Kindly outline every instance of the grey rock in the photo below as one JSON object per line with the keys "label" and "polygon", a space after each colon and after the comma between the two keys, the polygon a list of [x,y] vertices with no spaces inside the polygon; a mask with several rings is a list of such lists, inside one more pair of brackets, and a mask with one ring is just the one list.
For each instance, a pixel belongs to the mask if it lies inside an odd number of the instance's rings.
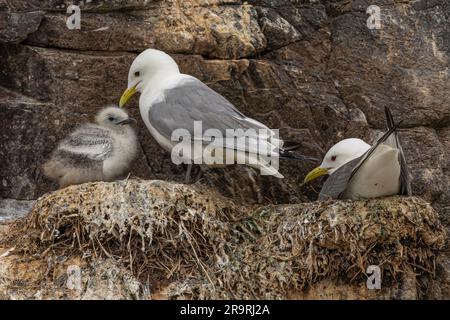
{"label": "grey rock", "polygon": [[31,210],[33,206],[36,201],[32,200],[26,200],[4,199],[0,199],[0,223],[4,223],[13,221],[19,218],[25,217]]}
{"label": "grey rock", "polygon": [[274,50],[290,44],[297,41],[301,39],[301,34],[287,21],[274,10],[266,8],[258,8],[258,14],[259,16],[258,21],[262,31],[267,39],[267,45],[266,50]]}

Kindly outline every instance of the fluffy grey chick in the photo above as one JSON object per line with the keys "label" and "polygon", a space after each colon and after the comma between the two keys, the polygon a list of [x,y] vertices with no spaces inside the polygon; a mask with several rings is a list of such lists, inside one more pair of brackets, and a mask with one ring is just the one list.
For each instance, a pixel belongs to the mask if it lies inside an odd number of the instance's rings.
{"label": "fluffy grey chick", "polygon": [[114,106],[110,106],[101,110],[96,117],[96,124],[85,124],[79,127],[66,138],[60,142],[58,146],[53,152],[50,159],[43,166],[44,174],[48,177],[59,182],[60,188],[75,184],[79,184],[92,181],[112,181],[126,173],[137,152],[137,138],[134,130],[129,124],[136,121],[129,117],[126,112],[119,108]]}

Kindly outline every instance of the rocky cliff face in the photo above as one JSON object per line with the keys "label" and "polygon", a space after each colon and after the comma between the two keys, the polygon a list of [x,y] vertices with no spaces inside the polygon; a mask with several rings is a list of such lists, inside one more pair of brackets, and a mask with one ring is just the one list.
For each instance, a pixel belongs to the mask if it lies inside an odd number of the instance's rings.
{"label": "rocky cliff face", "polygon": [[[0,198],[31,201],[56,187],[43,177],[39,167],[60,138],[80,122],[91,120],[95,111],[107,104],[117,102],[126,84],[128,68],[137,53],[149,47],[165,50],[179,62],[182,72],[194,75],[228,98],[244,113],[280,130],[283,139],[302,143],[299,152],[321,158],[326,150],[339,140],[348,137],[360,137],[370,142],[384,127],[383,106],[389,106],[398,120],[403,119],[401,134],[407,159],[413,176],[413,191],[437,208],[443,222],[449,225],[450,213],[450,96],[449,64],[450,48],[450,3],[445,0],[376,0],[381,10],[381,29],[368,29],[366,10],[373,1],[359,0],[208,0],[91,1],[51,0],[0,0]],[[260,176],[253,171],[240,167],[209,170],[200,181],[243,204],[262,203],[294,203],[315,199],[317,187],[300,187],[303,176],[314,164],[281,162],[281,172],[286,178],[282,180]],[[170,163],[170,155],[163,152],[140,121],[139,130],[141,149],[132,171],[133,175],[142,178],[182,181],[185,170]],[[81,9],[81,29],[69,30],[65,24],[69,16],[66,11],[69,4],[78,4]],[[140,118],[136,99],[127,107],[136,118]]]}

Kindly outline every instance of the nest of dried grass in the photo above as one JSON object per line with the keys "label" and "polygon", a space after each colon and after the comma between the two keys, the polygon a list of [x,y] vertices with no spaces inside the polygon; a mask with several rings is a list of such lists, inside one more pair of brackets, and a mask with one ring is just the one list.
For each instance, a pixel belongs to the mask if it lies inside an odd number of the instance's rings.
{"label": "nest of dried grass", "polygon": [[356,284],[366,280],[365,269],[370,265],[380,265],[385,285],[399,280],[406,269],[412,268],[419,277],[433,277],[436,252],[445,244],[445,232],[439,221],[437,213],[425,202],[417,198],[403,198],[397,197],[365,201],[340,201],[244,209],[208,189],[159,181],[130,180],[112,183],[93,183],[71,187],[49,194],[38,201],[30,215],[12,227],[6,240],[24,253],[46,259],[50,256],[81,257],[87,261],[95,261],[100,258],[113,259],[129,269],[143,283],[150,283],[150,292],[165,286],[168,298],[274,299],[285,298],[290,291],[300,290],[323,279],[332,279]]}
{"label": "nest of dried grass", "polygon": [[[288,291],[299,291],[311,284],[327,279],[340,280],[345,283],[365,283],[367,276],[365,272],[369,265],[379,265],[383,273],[383,285],[388,286],[401,279],[405,271],[412,269],[418,276],[433,277],[435,272],[435,254],[445,244],[445,232],[438,219],[436,212],[425,202],[417,198],[402,198],[396,197],[364,201],[335,201],[261,208],[247,221],[258,229],[261,236],[254,242],[239,247],[233,254],[233,267],[228,267],[221,275],[221,280],[230,290],[217,292],[214,298],[286,298]],[[211,294],[199,287],[198,292],[208,298]]]}
{"label": "nest of dried grass", "polygon": [[220,202],[203,190],[159,181],[130,181],[114,183],[92,183],[79,186],[74,186],[50,194],[38,201],[27,219],[19,222],[11,230],[10,239],[29,254],[65,256],[80,254],[85,258],[96,258],[104,256],[119,260],[128,267],[139,277],[150,274],[153,278],[168,279],[175,275],[183,275],[196,274],[198,270],[203,270],[203,274],[208,277],[206,269],[218,256],[226,259],[225,246],[232,242],[229,221],[238,210],[231,202],[226,201]]}

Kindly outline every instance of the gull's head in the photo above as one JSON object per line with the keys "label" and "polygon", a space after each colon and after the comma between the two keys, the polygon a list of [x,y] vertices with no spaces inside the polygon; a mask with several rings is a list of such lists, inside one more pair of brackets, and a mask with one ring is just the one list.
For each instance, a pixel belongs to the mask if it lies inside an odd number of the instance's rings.
{"label": "gull's head", "polygon": [[331,174],[336,171],[339,167],[352,160],[359,157],[365,153],[370,147],[370,145],[360,139],[354,138],[348,138],[350,139],[345,139],[339,142],[330,148],[326,154],[320,166],[314,169],[305,176],[304,183],[306,183],[324,175]]}
{"label": "gull's head", "polygon": [[177,64],[172,57],[162,51],[154,49],[147,49],[138,55],[133,62],[130,68],[128,76],[128,87],[120,99],[119,106],[123,107],[133,95],[137,92],[141,93],[153,83],[158,83],[158,79],[175,74],[179,74],[179,69]]}
{"label": "gull's head", "polygon": [[128,125],[133,122],[137,122],[132,118],[130,118],[126,112],[122,109],[116,106],[110,106],[103,109],[97,114],[96,118],[96,122],[100,125],[112,128],[122,127],[120,126]]}

